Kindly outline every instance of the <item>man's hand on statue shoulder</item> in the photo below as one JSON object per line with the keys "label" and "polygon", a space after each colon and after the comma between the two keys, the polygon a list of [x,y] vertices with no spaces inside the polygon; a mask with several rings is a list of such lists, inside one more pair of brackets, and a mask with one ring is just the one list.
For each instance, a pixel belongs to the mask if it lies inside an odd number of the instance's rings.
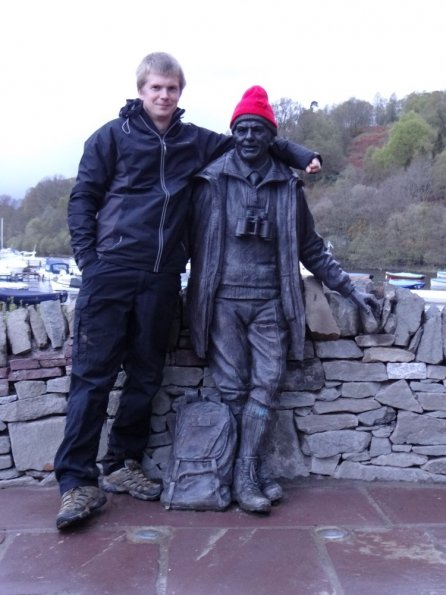
{"label": "man's hand on statue shoulder", "polygon": [[322,167],[319,158],[316,157],[312,159],[312,160],[306,168],[306,173],[311,174],[319,173],[321,171]]}

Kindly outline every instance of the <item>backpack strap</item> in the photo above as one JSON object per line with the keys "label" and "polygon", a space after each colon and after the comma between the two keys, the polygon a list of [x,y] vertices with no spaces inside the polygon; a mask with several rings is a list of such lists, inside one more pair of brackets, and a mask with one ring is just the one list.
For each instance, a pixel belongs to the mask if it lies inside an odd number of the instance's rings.
{"label": "backpack strap", "polygon": [[197,389],[189,388],[185,390],[184,394],[186,402],[186,403],[190,403],[198,401],[203,400],[203,397],[199,388]]}
{"label": "backpack strap", "polygon": [[218,471],[217,462],[215,458],[214,457],[211,461],[212,468],[217,484],[216,494],[218,502],[219,507],[224,507],[225,503],[221,495],[221,489],[220,491],[221,484],[220,477]]}
{"label": "backpack strap", "polygon": [[166,509],[170,509],[174,493],[176,484],[176,480],[178,476],[178,472],[180,463],[180,460],[176,460],[174,466],[173,472],[171,477],[173,478],[169,483],[169,485],[165,499],[164,505]]}

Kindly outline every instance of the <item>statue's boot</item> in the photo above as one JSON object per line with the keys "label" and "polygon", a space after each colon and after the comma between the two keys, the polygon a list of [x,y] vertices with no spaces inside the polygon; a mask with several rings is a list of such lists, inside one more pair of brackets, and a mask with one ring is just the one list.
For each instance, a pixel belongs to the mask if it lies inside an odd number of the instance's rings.
{"label": "statue's boot", "polygon": [[277,502],[283,497],[283,491],[281,485],[274,479],[270,468],[267,463],[266,457],[267,447],[272,440],[272,431],[275,425],[273,419],[271,419],[266,432],[264,436],[260,447],[259,462],[257,469],[258,482],[263,493],[271,502]]}
{"label": "statue's boot", "polygon": [[263,438],[268,428],[270,419],[270,412],[268,408],[252,399],[248,399],[242,414],[239,450],[234,471],[233,496],[243,510],[251,512],[269,512],[272,503],[261,491],[257,477],[258,452]]}
{"label": "statue's boot", "polygon": [[234,499],[239,505],[241,509],[250,512],[261,512],[266,513],[270,511],[271,507],[271,502],[262,492],[257,482],[256,471],[257,458],[244,457],[236,460],[234,472],[233,495]]}
{"label": "statue's boot", "polygon": [[260,459],[259,464],[257,470],[258,482],[261,490],[264,495],[272,502],[277,502],[282,498],[283,494],[283,490],[280,484],[273,478],[271,473],[264,459]]}

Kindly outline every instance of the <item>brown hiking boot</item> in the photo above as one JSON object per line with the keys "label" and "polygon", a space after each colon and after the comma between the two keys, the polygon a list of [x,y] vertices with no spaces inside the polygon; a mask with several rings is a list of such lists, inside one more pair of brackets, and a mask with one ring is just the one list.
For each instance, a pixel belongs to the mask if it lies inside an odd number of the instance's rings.
{"label": "brown hiking boot", "polygon": [[132,496],[138,499],[151,501],[159,499],[162,489],[161,484],[148,478],[144,474],[141,466],[137,461],[131,460],[126,460],[124,466],[109,474],[102,477],[101,486],[106,492],[119,493],[128,493]]}
{"label": "brown hiking boot", "polygon": [[92,512],[105,504],[107,500],[102,491],[97,486],[81,486],[70,489],[62,494],[62,503],[56,521],[56,525],[58,529],[63,529],[89,516]]}

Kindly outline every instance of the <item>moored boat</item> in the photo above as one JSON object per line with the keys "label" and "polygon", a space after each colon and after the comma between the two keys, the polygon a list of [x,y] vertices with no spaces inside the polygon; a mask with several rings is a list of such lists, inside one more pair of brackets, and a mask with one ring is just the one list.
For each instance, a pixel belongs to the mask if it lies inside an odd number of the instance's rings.
{"label": "moored boat", "polygon": [[51,286],[54,291],[63,290],[74,292],[78,292],[81,286],[82,281],[82,277],[79,275],[75,275],[68,273],[62,270],[58,275],[54,276],[50,281]]}
{"label": "moored boat", "polygon": [[436,290],[446,290],[446,275],[445,277],[441,277],[437,276],[436,278],[432,278],[430,281],[430,285],[431,289]]}
{"label": "moored boat", "polygon": [[390,278],[386,281],[391,285],[403,288],[412,289],[422,289],[425,285],[425,281],[421,279],[414,279],[394,278]]}
{"label": "moored boat", "polygon": [[390,272],[386,271],[385,275],[387,280],[388,279],[392,279],[415,280],[421,280],[425,278],[425,275],[420,273],[402,272]]}
{"label": "moored boat", "polygon": [[81,287],[82,279],[81,273],[73,261],[73,263],[55,259],[48,259],[44,271],[44,276],[49,282],[54,291],[68,291],[71,293],[77,293]]}
{"label": "moored boat", "polygon": [[3,289],[10,290],[17,290],[15,291],[24,290],[28,290],[29,288],[29,284],[25,282],[21,281],[15,281],[7,279],[2,279],[0,276],[0,291],[5,290]]}
{"label": "moored boat", "polygon": [[425,285],[425,275],[421,273],[404,272],[392,272],[386,271],[385,276],[386,282],[392,285],[404,288],[413,289],[422,289]]}

